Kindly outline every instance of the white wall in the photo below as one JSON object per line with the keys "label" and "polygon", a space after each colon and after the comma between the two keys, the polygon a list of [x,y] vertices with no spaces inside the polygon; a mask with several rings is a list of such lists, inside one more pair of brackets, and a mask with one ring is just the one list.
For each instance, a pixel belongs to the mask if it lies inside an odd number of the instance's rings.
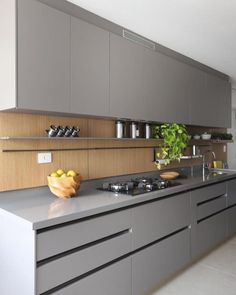
{"label": "white wall", "polygon": [[232,125],[231,129],[228,129],[228,132],[233,134],[233,137],[234,143],[232,143],[228,144],[228,159],[227,159],[229,166],[230,169],[236,169],[236,89],[232,89]]}

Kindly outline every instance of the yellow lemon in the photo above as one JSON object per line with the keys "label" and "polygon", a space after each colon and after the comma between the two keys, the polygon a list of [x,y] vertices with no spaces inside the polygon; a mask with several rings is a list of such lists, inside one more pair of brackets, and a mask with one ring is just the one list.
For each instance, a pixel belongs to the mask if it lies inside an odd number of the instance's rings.
{"label": "yellow lemon", "polygon": [[66,177],[68,176],[64,173],[59,177]]}
{"label": "yellow lemon", "polygon": [[64,170],[60,169],[59,168],[56,172],[59,176],[59,177],[63,175],[64,174],[65,174]]}
{"label": "yellow lemon", "polygon": [[49,175],[52,177],[58,177],[60,176],[56,173],[58,172],[53,172]]}
{"label": "yellow lemon", "polygon": [[73,177],[77,175],[77,173],[73,170],[69,170],[67,173],[68,178],[70,176],[72,176]]}

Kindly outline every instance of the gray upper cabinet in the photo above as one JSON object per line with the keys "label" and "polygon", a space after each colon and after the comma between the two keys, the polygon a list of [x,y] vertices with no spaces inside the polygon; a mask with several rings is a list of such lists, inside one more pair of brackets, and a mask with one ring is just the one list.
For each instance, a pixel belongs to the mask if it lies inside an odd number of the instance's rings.
{"label": "gray upper cabinet", "polygon": [[190,113],[190,124],[195,125],[207,126],[214,127],[231,127],[231,85],[228,81],[217,76],[212,74],[195,69],[195,79],[192,79],[192,81],[195,85],[195,90],[191,96]]}
{"label": "gray upper cabinet", "polygon": [[73,17],[71,19],[71,101],[70,112],[74,113],[92,115],[105,116],[109,116],[109,32],[101,29],[95,26]]}
{"label": "gray upper cabinet", "polygon": [[69,79],[70,75],[69,71],[70,47],[70,16],[41,3],[37,1],[27,0],[20,0],[18,3],[18,50],[17,54],[18,64],[18,87],[17,108],[23,109],[60,112],[69,112]]}
{"label": "gray upper cabinet", "polygon": [[143,55],[144,47],[119,36],[115,35],[111,33],[110,36],[110,115],[116,117],[136,119],[148,119],[148,109],[143,93]]}
{"label": "gray upper cabinet", "polygon": [[188,95],[189,81],[188,79],[189,75],[189,66],[165,55],[155,51],[145,49],[144,54],[144,73],[143,77],[144,83],[144,99],[146,102],[146,108],[149,120],[167,122],[189,123],[189,99]]}

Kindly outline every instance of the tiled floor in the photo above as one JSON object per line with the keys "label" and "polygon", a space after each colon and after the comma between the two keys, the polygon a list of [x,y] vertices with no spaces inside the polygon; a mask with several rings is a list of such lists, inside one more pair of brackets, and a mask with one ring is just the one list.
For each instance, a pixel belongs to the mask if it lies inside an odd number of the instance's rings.
{"label": "tiled floor", "polygon": [[236,295],[236,236],[220,247],[215,250],[198,262],[181,273],[159,289],[151,295]]}

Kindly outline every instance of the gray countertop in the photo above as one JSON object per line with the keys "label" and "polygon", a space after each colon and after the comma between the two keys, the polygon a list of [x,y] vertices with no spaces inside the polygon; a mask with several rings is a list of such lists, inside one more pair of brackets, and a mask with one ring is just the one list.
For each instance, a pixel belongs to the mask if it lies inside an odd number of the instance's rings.
{"label": "gray countertop", "polygon": [[15,217],[25,221],[34,230],[35,230],[78,219],[105,212],[137,204],[151,200],[197,188],[203,186],[234,178],[236,178],[236,171],[228,171],[222,175],[212,176],[208,179],[201,177],[193,177],[189,176],[186,178],[176,180],[182,184],[180,185],[157,191],[147,193],[136,196],[131,196],[120,194],[116,195],[111,192],[98,191],[96,188],[102,183],[98,181],[87,181],[82,184],[81,187],[76,196],[70,199],[60,199],[56,197],[50,192],[48,187],[43,187],[39,188],[19,190],[0,193],[0,215],[3,211],[14,215]]}

